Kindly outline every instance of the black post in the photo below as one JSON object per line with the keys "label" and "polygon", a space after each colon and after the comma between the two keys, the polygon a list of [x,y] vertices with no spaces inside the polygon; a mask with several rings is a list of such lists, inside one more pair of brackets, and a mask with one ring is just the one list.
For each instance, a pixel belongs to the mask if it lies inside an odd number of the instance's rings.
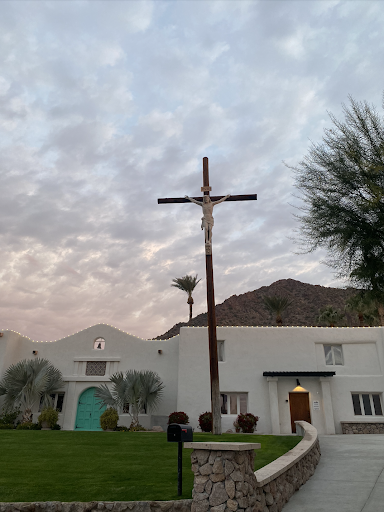
{"label": "black post", "polygon": [[182,494],[182,445],[183,443],[182,442],[178,442],[178,496],[181,496]]}

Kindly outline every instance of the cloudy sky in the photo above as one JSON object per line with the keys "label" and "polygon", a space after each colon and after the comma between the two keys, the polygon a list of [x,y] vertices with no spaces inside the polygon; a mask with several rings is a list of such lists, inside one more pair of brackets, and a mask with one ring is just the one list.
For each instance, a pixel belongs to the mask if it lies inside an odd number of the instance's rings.
{"label": "cloudy sky", "polygon": [[258,201],[222,204],[216,207],[213,247],[216,302],[289,277],[313,284],[339,285],[329,269],[320,263],[325,254],[298,255],[290,238],[295,230],[293,172],[283,164],[296,165],[308,151],[311,141],[320,141],[325,127],[331,127],[327,110],[342,118],[342,104],[349,96],[375,104],[380,111],[384,86],[383,1],[318,0],[296,1],[252,0],[56,1],[0,1],[0,211],[0,328],[16,330],[36,340],[53,340],[102,321],[144,338],[159,335],[176,323],[188,319],[187,295],[170,286],[173,278],[191,274],[204,278],[195,290],[195,314],[206,311],[204,250],[200,208],[193,204],[157,205],[157,198],[200,194],[203,156],[208,156],[213,195],[258,193]]}

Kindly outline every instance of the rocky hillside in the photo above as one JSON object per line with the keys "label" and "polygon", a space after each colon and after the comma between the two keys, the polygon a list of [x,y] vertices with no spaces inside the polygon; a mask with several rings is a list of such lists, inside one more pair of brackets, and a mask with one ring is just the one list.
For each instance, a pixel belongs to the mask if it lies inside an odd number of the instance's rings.
{"label": "rocky hillside", "polygon": [[[283,325],[312,326],[316,325],[315,319],[320,308],[327,305],[331,305],[340,311],[344,311],[345,300],[358,291],[352,288],[344,289],[326,287],[308,284],[292,279],[285,279],[274,282],[269,286],[264,286],[256,290],[239,295],[233,295],[221,304],[216,305],[217,326],[259,326],[276,325],[275,320],[265,308],[263,302],[263,296],[283,295],[288,297],[294,301],[283,315]],[[178,334],[181,326],[207,326],[207,313],[196,316],[189,323],[179,323],[175,325],[168,331],[154,339],[166,339]],[[347,313],[344,325],[355,326],[359,325],[357,317]]]}

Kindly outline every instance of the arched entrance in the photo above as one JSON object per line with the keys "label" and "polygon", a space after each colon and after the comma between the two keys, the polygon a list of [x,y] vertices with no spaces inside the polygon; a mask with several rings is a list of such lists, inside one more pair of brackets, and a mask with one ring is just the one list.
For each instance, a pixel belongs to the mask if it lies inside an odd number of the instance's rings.
{"label": "arched entrance", "polygon": [[101,408],[95,396],[95,392],[96,388],[92,387],[87,389],[80,395],[78,403],[75,426],[75,430],[92,431],[102,431],[99,419],[101,414],[105,411],[106,407],[104,406]]}

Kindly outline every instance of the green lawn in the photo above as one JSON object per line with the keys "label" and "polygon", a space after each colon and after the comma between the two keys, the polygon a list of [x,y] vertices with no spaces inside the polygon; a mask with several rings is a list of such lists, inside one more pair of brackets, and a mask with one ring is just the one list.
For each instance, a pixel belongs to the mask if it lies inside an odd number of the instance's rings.
{"label": "green lawn", "polygon": [[[29,501],[95,501],[168,500],[177,499],[177,443],[167,443],[165,433],[89,432],[57,431],[15,431],[0,430],[0,502]],[[267,436],[224,434],[220,437],[209,434],[195,433],[194,441],[261,442],[262,449],[256,451],[256,459],[255,470],[267,464],[295,446],[302,438],[294,436]],[[193,484],[190,457],[191,450],[183,449],[183,498],[190,498]]]}

